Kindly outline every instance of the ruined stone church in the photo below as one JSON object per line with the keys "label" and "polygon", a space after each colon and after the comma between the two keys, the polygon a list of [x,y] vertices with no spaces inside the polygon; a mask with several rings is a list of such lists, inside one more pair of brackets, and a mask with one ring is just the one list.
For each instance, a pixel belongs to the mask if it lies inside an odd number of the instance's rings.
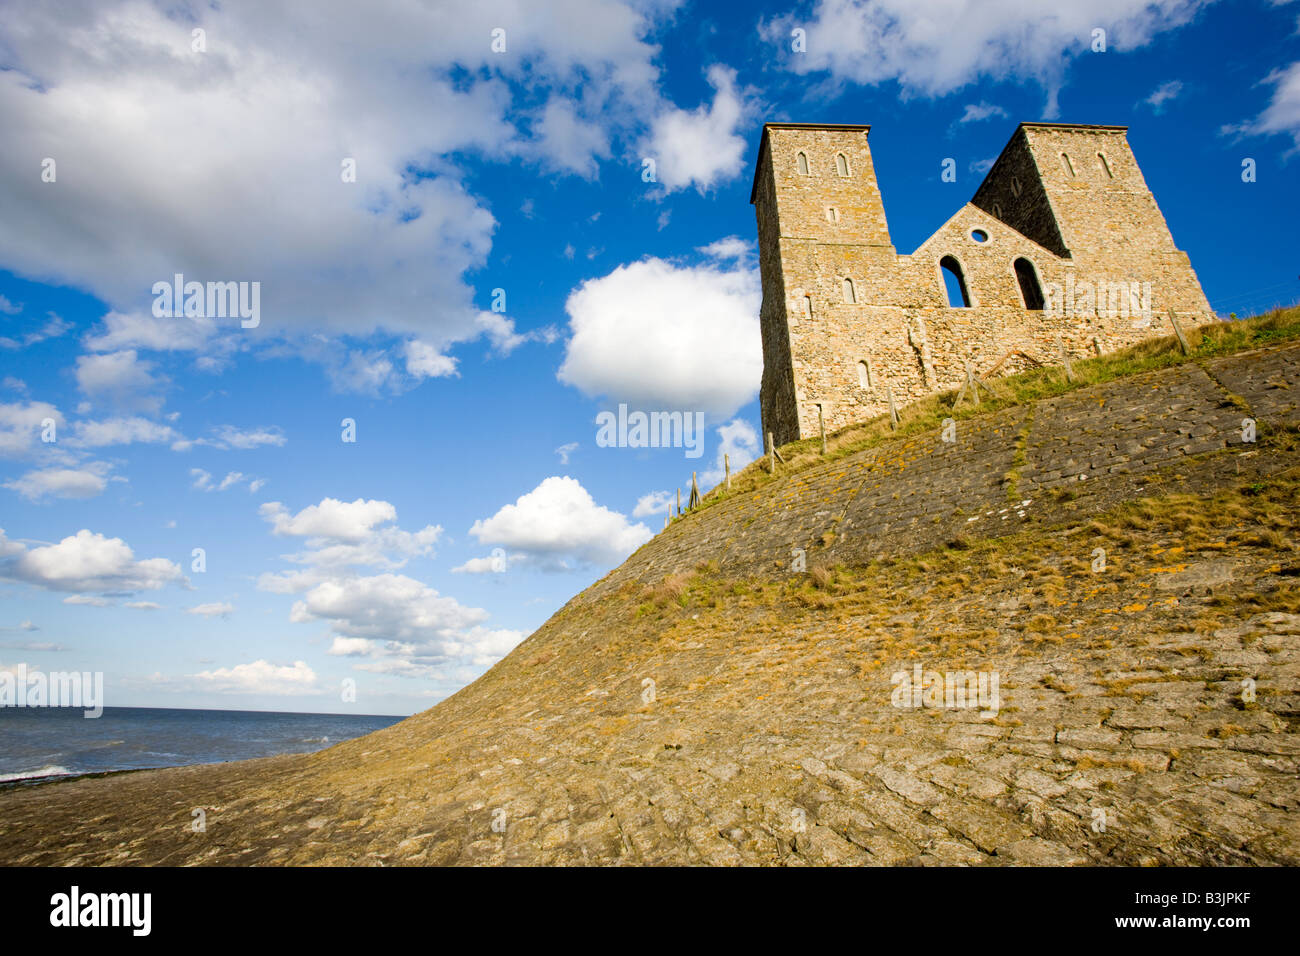
{"label": "ruined stone church", "polygon": [[1039,365],[1060,364],[1063,349],[1072,359],[1098,355],[1172,332],[1171,311],[1185,327],[1215,319],[1187,255],[1178,249],[1126,139],[1127,127],[1022,122],[969,202],[912,253],[899,255],[893,247],[864,125],[772,123],[764,125],[751,198],[756,209],[763,295],[760,319],[764,360],[760,403],[764,429],[780,444],[818,434],[820,414],[828,432],[887,412],[889,392],[900,407],[925,395],[962,386],[968,363],[977,377],[1011,374]]}

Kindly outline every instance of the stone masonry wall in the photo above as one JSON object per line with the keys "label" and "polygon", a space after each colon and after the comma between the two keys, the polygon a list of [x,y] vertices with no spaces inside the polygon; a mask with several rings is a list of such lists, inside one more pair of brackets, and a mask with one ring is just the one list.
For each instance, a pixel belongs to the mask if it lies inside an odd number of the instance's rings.
{"label": "stone masonry wall", "polygon": [[[1013,374],[1035,365],[1058,364],[1062,346],[1073,359],[1119,350],[1149,337],[1171,334],[1170,310],[1187,326],[1214,318],[1187,257],[1177,249],[1122,133],[1118,128],[1023,125],[970,202],[911,254],[898,256],[892,245],[863,127],[768,127],[754,183],[764,290],[762,320],[765,366],[761,400],[764,427],[781,444],[817,433],[819,405],[829,431],[886,412],[889,389],[900,406],[937,391],[961,386],[967,362],[979,374]],[[950,307],[939,262],[955,258],[965,279],[971,307]],[[1013,263],[1025,258],[1052,309],[1029,311]],[[807,157],[808,173],[802,172],[799,155]]]}

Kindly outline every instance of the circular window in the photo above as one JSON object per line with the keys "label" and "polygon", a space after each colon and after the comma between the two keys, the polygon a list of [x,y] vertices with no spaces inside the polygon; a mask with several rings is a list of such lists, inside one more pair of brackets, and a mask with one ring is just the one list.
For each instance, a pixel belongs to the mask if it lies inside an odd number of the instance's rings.
{"label": "circular window", "polygon": [[978,243],[983,243],[987,241],[989,237],[987,232],[981,229],[974,229],[970,235],[973,240]]}

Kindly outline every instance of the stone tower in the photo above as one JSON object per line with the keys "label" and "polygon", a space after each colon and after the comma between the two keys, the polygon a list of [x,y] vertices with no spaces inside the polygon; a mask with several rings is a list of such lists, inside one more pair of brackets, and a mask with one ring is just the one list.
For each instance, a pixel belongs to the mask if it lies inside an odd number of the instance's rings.
{"label": "stone tower", "polygon": [[1126,140],[1126,127],[1021,123],[972,199],[911,254],[898,255],[892,244],[868,143],[869,125],[773,124],[764,127],[751,198],[756,208],[763,296],[760,319],[764,359],[761,399],[763,426],[780,445],[817,433],[819,407],[829,431],[885,412],[891,390],[898,405],[962,384],[967,363],[983,377],[1059,362],[1061,347],[1076,359],[1122,348],[1148,337],[1171,334],[1170,310],[1187,325],[1214,319],[1186,253],[1178,250]]}

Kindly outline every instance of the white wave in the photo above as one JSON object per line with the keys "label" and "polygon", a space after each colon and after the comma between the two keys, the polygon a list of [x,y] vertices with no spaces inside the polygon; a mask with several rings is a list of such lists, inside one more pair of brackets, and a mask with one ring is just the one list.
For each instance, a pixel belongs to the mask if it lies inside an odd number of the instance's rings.
{"label": "white wave", "polygon": [[49,776],[68,775],[73,772],[64,767],[55,765],[48,765],[39,769],[5,774],[0,774],[0,782],[5,782]]}

